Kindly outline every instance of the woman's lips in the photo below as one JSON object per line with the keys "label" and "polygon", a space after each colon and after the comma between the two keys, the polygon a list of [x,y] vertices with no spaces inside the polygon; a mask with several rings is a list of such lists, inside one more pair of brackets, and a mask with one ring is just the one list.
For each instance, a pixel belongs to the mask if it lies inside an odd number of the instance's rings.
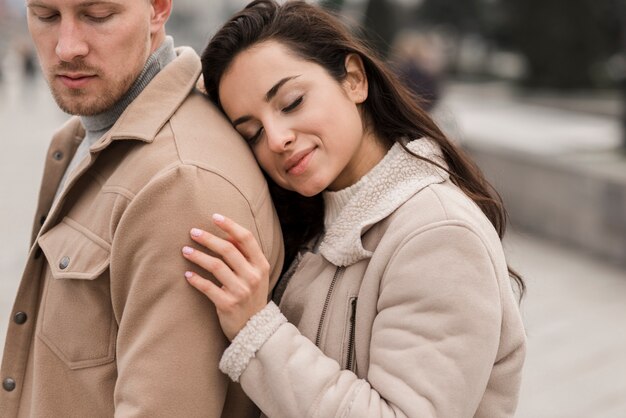
{"label": "woman's lips", "polygon": [[298,158],[292,166],[286,170],[288,174],[293,175],[299,175],[305,172],[314,153],[315,149],[311,149],[311,150],[298,157]]}

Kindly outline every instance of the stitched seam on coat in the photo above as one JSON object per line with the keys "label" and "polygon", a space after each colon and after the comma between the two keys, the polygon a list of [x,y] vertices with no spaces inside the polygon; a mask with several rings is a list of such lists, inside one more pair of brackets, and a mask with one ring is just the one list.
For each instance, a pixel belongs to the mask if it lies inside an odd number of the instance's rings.
{"label": "stitched seam on coat", "polygon": [[[381,280],[381,287],[389,269],[394,264],[394,260],[399,252],[401,252],[408,243],[422,234],[428,232],[441,228],[453,227],[467,230],[473,235],[477,237],[482,244],[489,258],[494,275],[497,279],[497,272],[494,260],[489,247],[481,235],[477,233],[472,226],[462,220],[448,220],[444,221],[440,221],[426,225],[403,239],[398,245],[396,249],[389,258],[389,261],[383,273],[383,280]],[[498,288],[500,287],[498,283]]]}
{"label": "stitched seam on coat", "polygon": [[[230,184],[234,188],[235,188],[247,203],[252,213],[256,215],[262,204],[266,201],[269,189],[267,193],[257,193],[257,200],[253,203],[239,187],[224,174],[212,167],[207,167],[202,162],[183,158],[181,152],[174,125],[176,124],[176,114],[173,114],[167,126],[168,126],[176,151],[179,163],[184,166],[192,166],[197,168],[214,174],[220,177]],[[261,233],[260,228],[257,222],[257,217],[254,215],[254,223],[257,235],[260,237],[264,237]],[[266,246],[262,239],[259,244],[263,253],[270,255],[269,248],[265,248]]]}
{"label": "stitched seam on coat", "polygon": [[[439,228],[451,227],[465,229],[478,238],[482,245],[489,259],[494,280],[498,290],[499,297],[502,293],[500,281],[498,277],[495,260],[490,248],[481,235],[477,233],[471,225],[463,221],[457,220],[452,220],[450,221],[442,221],[427,225],[424,227],[406,237],[398,246],[389,259],[387,266],[383,272],[379,287],[379,291],[380,293],[388,276],[387,272],[391,265],[394,264],[394,260],[397,255],[412,239],[416,238],[423,233],[432,231]],[[501,319],[504,315],[504,306],[499,298],[500,311]],[[500,324],[500,330],[502,330],[502,324]]]}
{"label": "stitched seam on coat", "polygon": [[428,191],[432,193],[439,204],[444,215],[446,220],[451,220],[451,219],[440,196],[439,197],[439,193],[436,192],[433,187],[435,185],[430,185],[425,188],[424,191]]}
{"label": "stitched seam on coat", "polygon": [[365,381],[360,379],[359,378],[360,385],[353,389],[353,394],[352,399],[351,399],[349,404],[341,416],[341,418],[346,418],[348,417],[355,402],[359,393],[367,386]]}
{"label": "stitched seam on coat", "polygon": [[107,186],[102,188],[102,194],[117,194],[122,196],[126,198],[127,200],[132,201],[135,197],[136,195],[131,191],[121,186]]}

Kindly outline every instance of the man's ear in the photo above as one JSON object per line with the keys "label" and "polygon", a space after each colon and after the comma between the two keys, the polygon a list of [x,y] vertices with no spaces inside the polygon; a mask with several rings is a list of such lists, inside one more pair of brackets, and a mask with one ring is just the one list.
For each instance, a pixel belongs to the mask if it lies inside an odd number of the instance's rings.
{"label": "man's ear", "polygon": [[356,53],[352,53],[347,55],[345,59],[346,77],[343,83],[344,88],[349,98],[357,104],[363,103],[367,99],[368,93],[368,81],[363,62],[360,56]]}
{"label": "man's ear", "polygon": [[151,0],[151,33],[155,34],[164,28],[164,26],[170,15],[172,10],[172,0]]}

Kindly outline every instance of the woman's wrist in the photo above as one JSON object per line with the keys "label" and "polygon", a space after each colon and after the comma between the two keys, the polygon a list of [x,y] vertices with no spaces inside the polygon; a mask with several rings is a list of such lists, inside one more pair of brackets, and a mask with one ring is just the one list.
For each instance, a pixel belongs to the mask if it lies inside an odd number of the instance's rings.
{"label": "woman's wrist", "polygon": [[233,381],[237,382],[242,374],[263,344],[272,336],[281,325],[288,321],[274,302],[269,302],[263,309],[253,316],[234,338],[231,344],[225,351],[220,361],[219,366],[220,370],[229,376]]}

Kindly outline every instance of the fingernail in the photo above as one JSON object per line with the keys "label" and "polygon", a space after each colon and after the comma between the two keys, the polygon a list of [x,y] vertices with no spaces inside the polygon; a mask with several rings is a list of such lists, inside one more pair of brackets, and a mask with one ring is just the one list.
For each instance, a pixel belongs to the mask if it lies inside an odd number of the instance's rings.
{"label": "fingernail", "polygon": [[216,213],[215,215],[214,213],[212,217],[215,222],[223,222],[225,218],[223,217],[225,216]]}
{"label": "fingernail", "polygon": [[194,251],[194,249],[190,247],[186,246],[182,249],[183,254],[188,255],[192,254]]}
{"label": "fingernail", "polygon": [[188,271],[186,273],[185,271],[185,275],[184,273],[186,279],[188,279],[192,278],[193,275],[194,274]]}
{"label": "fingernail", "polygon": [[202,235],[202,231],[201,230],[196,228],[192,228],[191,231],[191,235],[194,237],[200,237]]}

